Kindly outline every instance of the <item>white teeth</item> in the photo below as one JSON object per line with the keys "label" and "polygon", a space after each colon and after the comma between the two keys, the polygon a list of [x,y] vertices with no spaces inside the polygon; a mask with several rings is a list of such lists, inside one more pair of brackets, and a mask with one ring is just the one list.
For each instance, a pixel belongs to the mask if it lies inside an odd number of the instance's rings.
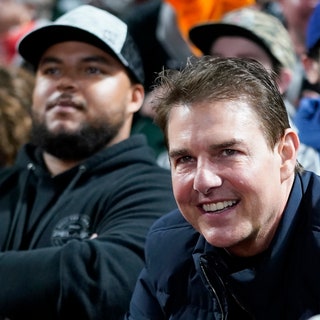
{"label": "white teeth", "polygon": [[235,204],[237,202],[235,201],[225,201],[216,203],[208,204],[204,204],[203,206],[203,210],[207,212],[212,212],[219,211],[226,208],[231,206]]}

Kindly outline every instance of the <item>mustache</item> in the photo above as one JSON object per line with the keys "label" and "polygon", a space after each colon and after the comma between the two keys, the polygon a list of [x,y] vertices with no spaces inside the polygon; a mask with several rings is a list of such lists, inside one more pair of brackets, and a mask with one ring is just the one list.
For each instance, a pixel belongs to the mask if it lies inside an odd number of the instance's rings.
{"label": "mustache", "polygon": [[46,106],[46,110],[49,110],[53,108],[58,105],[61,106],[72,107],[79,110],[86,110],[86,104],[82,101],[80,101],[75,98],[70,94],[68,94],[64,93],[52,99],[47,101]]}

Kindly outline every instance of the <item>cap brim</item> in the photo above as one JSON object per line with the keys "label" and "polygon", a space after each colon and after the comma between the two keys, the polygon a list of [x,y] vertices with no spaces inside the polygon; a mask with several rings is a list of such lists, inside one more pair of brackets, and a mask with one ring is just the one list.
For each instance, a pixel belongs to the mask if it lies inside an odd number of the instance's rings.
{"label": "cap brim", "polygon": [[192,28],[189,32],[189,37],[193,44],[199,49],[206,55],[210,55],[211,46],[216,39],[222,36],[239,36],[243,37],[248,38],[259,44],[269,52],[268,48],[265,45],[259,37],[258,37],[252,32],[247,29],[232,24],[220,23],[206,23],[204,24],[200,24]]}
{"label": "cap brim", "polygon": [[85,30],[79,28],[66,25],[60,25],[56,24],[42,27],[36,30],[32,31],[23,38],[18,45],[18,50],[20,54],[25,60],[31,64],[36,68],[44,52],[51,46],[55,44],[67,41],[76,41],[85,42],[95,46],[103,50],[108,52],[112,55],[119,60],[116,54],[102,41],[97,37],[91,33]]}

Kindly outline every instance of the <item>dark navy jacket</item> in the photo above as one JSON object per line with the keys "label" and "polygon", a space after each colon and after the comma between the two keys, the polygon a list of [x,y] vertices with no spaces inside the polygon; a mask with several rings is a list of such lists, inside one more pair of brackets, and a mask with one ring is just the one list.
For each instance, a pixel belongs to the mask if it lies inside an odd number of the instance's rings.
{"label": "dark navy jacket", "polygon": [[178,210],[163,217],[154,224],[148,236],[146,248],[146,265],[139,278],[131,303],[129,319],[141,320],[146,319],[156,320],[160,319],[207,320],[218,319],[297,320],[307,319],[313,315],[320,313],[320,177],[310,172],[306,172],[301,176],[297,174],[282,220],[271,245],[267,251],[257,257],[240,259],[228,256],[224,250],[212,247],[184,219]]}

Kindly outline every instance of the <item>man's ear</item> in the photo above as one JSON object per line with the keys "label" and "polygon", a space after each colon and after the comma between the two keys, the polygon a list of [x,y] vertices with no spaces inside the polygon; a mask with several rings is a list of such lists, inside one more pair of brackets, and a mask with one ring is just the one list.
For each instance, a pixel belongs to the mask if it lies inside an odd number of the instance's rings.
{"label": "man's ear", "polygon": [[306,76],[308,80],[311,84],[315,84],[320,81],[319,80],[320,74],[319,76],[320,71],[320,67],[318,62],[305,54],[303,55],[302,55],[301,59],[305,72]]}
{"label": "man's ear", "polygon": [[141,107],[143,103],[144,99],[145,93],[143,85],[139,84],[133,84],[132,87],[130,99],[130,104],[129,111],[133,113],[138,112]]}
{"label": "man's ear", "polygon": [[296,166],[298,148],[299,148],[300,143],[298,135],[295,130],[291,129],[293,128],[287,128],[286,131],[279,144],[279,151],[278,149],[281,159],[281,177],[282,181],[283,181],[290,177],[294,171]]}

